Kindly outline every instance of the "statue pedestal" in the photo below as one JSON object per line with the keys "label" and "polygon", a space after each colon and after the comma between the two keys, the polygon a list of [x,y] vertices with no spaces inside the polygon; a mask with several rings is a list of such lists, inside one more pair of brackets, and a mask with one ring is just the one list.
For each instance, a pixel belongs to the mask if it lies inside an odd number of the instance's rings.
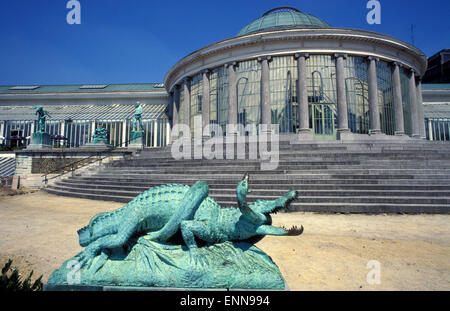
{"label": "statue pedestal", "polygon": [[95,140],[91,143],[89,143],[80,147],[80,148],[92,150],[99,151],[110,151],[113,147],[113,146],[109,144],[102,141],[95,142]]}
{"label": "statue pedestal", "polygon": [[130,136],[130,141],[128,145],[128,148],[137,149],[143,149],[145,144],[145,132],[141,130],[142,131],[131,131]]}
{"label": "statue pedestal", "polygon": [[44,132],[37,132],[32,135],[30,146],[29,144],[27,148],[28,149],[41,149],[52,148],[52,143],[51,138],[49,134]]}
{"label": "statue pedestal", "polygon": [[[208,261],[201,264],[193,263],[190,253],[186,246],[161,243],[150,241],[144,238],[139,238],[128,252],[121,247],[111,250],[111,254],[102,267],[98,270],[84,266],[79,270],[80,277],[75,284],[69,284],[71,272],[71,263],[79,257],[72,258],[63,263],[61,267],[52,273],[46,285],[46,290],[126,290],[130,288],[144,290],[159,290],[176,289],[203,290],[207,289],[222,290],[288,290],[286,283],[279,269],[269,256],[254,245],[244,242],[227,242],[201,247],[202,255]],[[101,260],[102,254],[89,261],[94,267]]]}

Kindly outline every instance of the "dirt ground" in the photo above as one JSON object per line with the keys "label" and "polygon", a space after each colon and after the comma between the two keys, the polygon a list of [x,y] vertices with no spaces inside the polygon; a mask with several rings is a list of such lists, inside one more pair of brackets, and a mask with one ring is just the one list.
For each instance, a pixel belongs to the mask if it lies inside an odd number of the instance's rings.
{"label": "dirt ground", "polygon": [[[307,213],[294,213],[274,215],[274,225],[289,227],[293,225],[303,225],[305,229],[303,235],[296,237],[266,237],[256,245],[269,254],[280,269],[291,290],[446,290],[450,290],[450,215],[323,215]],[[43,274],[44,283],[53,271],[59,267],[62,263],[82,250],[78,243],[77,230],[87,224],[91,217],[101,212],[113,210],[124,205],[119,203],[67,198],[36,192],[12,196],[0,191],[0,263],[2,267],[9,258],[13,259],[13,265],[24,275],[33,269],[36,277]],[[366,264],[374,259],[380,263],[380,284],[368,284],[367,275],[374,267],[368,268]]]}

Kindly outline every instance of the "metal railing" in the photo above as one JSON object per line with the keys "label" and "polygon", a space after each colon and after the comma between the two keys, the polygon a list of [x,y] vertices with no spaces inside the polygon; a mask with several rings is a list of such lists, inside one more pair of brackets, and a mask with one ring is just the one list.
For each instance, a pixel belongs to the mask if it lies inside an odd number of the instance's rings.
{"label": "metal railing", "polygon": [[[45,173],[40,177],[44,177],[43,183],[47,186],[48,181],[54,179],[58,178],[69,173],[75,174],[74,172],[89,165],[93,164],[97,162],[100,162],[112,156],[112,151],[116,150],[117,148],[121,148],[123,145],[127,146],[133,140],[129,140],[124,142],[119,145],[113,147],[105,152],[99,152],[98,151],[96,155],[92,155],[70,163],[70,164],[64,166]],[[48,178],[48,175],[52,175],[54,174],[58,175]],[[63,173],[57,174],[59,171]]]}

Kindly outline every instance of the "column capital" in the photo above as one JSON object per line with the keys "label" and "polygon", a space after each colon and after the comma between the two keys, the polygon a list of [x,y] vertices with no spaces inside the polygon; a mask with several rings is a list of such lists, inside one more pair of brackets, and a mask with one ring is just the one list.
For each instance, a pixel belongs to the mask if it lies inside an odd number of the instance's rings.
{"label": "column capital", "polygon": [[262,56],[257,58],[258,62],[263,62],[261,61],[268,60],[266,61],[271,62],[273,60],[272,56],[268,55],[270,56]]}
{"label": "column capital", "polygon": [[395,61],[390,64],[394,67],[401,67],[401,63],[396,61]]}
{"label": "column capital", "polygon": [[344,53],[336,53],[332,56],[334,56],[334,58],[341,58],[345,59],[348,58],[348,54]]}
{"label": "column capital", "polygon": [[238,66],[238,62],[234,61],[232,62],[227,63],[226,62],[225,67],[228,68],[231,66],[236,67]]}
{"label": "column capital", "polygon": [[212,70],[208,68],[204,69],[199,72],[203,75],[204,74],[210,74]]}
{"label": "column capital", "polygon": [[380,60],[380,58],[375,56],[369,56],[368,55],[367,60],[372,61],[374,61],[379,62]]}
{"label": "column capital", "polygon": [[411,68],[407,68],[407,69],[409,72],[409,74],[414,76],[415,77],[417,73],[418,76],[418,73],[415,69]]}
{"label": "column capital", "polygon": [[183,83],[190,83],[192,79],[191,77],[187,76],[182,79]]}
{"label": "column capital", "polygon": [[295,53],[294,56],[295,59],[300,59],[298,58],[305,57],[303,58],[307,59],[311,56],[310,55],[309,53]]}

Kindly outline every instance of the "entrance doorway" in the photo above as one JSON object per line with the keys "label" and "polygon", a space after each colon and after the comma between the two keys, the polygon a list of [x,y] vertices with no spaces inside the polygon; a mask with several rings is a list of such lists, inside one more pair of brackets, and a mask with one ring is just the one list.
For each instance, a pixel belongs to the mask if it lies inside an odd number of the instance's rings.
{"label": "entrance doorway", "polygon": [[333,104],[311,104],[312,122],[314,138],[318,140],[336,140],[336,123],[337,119],[336,106]]}

